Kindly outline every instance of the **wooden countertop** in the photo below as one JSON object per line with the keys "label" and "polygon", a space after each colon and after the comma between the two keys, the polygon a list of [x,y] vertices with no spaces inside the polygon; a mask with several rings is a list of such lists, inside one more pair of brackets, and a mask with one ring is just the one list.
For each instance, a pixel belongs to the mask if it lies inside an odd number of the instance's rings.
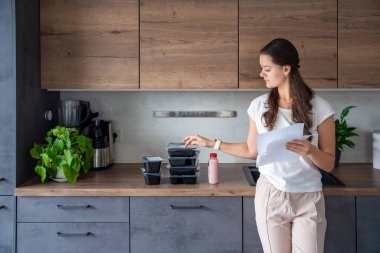
{"label": "wooden countertop", "polygon": [[[161,185],[146,185],[143,177],[139,169],[143,164],[116,164],[106,170],[96,171],[92,171],[79,177],[77,183],[73,185],[55,182],[48,179],[43,185],[37,177],[16,188],[15,193],[16,196],[254,196],[255,192],[255,187],[249,186],[245,177],[242,167],[250,164],[220,164],[219,180],[219,184],[215,185],[208,184],[207,177],[207,164],[201,164],[200,173],[196,184],[184,184],[174,185],[170,183],[167,177],[168,171],[164,163],[161,170],[164,175],[161,179]],[[324,191],[325,195],[371,195],[380,196],[380,170],[373,169],[371,164],[343,164],[338,168],[333,170],[332,174],[341,180],[347,186],[343,187],[324,187]]]}

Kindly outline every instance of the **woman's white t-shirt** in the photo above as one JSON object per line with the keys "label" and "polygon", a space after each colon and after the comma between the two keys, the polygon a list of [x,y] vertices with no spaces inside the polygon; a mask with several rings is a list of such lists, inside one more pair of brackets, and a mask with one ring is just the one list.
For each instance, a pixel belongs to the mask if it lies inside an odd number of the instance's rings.
{"label": "woman's white t-shirt", "polygon": [[[292,163],[286,162],[277,162],[258,167],[261,174],[266,176],[269,181],[278,189],[285,192],[314,192],[322,190],[321,175],[316,165],[313,164],[312,161],[305,156],[300,156],[300,159],[296,162]],[[310,131],[313,134],[317,133],[317,127],[330,116],[334,114],[334,111],[328,102],[320,97],[315,95],[311,101],[312,105],[312,113],[313,125]],[[248,115],[254,120],[259,134],[269,132],[262,117],[263,113],[267,111],[266,103],[269,94],[265,94],[253,100],[247,110]],[[292,113],[291,109],[287,109],[279,108],[279,110],[275,124],[273,129],[277,129],[287,127],[294,123],[292,119]],[[313,135],[312,144],[318,147],[318,135]]]}

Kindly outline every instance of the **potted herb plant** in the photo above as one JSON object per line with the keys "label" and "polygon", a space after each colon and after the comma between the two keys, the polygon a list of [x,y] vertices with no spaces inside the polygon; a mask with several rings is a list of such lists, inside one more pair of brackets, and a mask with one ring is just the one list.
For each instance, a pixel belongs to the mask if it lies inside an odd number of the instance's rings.
{"label": "potted herb plant", "polygon": [[341,156],[341,152],[344,151],[344,145],[354,149],[356,144],[352,141],[347,138],[349,138],[354,136],[358,136],[358,134],[354,132],[357,129],[354,127],[348,127],[347,123],[345,119],[351,109],[357,107],[355,106],[346,106],[342,111],[340,115],[340,118],[335,120],[335,126],[336,146],[335,167],[336,169],[339,165],[340,157]]}
{"label": "potted herb plant", "polygon": [[30,154],[33,158],[38,160],[34,170],[40,177],[42,182],[44,182],[47,174],[51,179],[59,179],[55,181],[67,181],[73,185],[76,181],[82,169],[86,174],[91,167],[94,153],[91,139],[83,135],[79,135],[77,130],[66,129],[65,127],[57,126],[56,127],[47,132],[45,139],[47,143],[45,144],[34,144],[33,148],[29,150]]}

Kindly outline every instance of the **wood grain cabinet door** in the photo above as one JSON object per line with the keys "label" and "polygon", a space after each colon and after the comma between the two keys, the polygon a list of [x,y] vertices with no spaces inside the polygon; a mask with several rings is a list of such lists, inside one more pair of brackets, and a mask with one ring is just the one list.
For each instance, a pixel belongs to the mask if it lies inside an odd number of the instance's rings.
{"label": "wood grain cabinet door", "polygon": [[59,89],[106,89],[139,88],[139,36],[138,25],[139,19],[138,0],[83,0],[79,1],[71,0],[41,0],[40,5],[41,58],[41,82],[42,88]]}
{"label": "wood grain cabinet door", "polygon": [[158,253],[179,252],[235,253],[242,253],[242,201],[241,197],[130,197],[130,213],[131,253],[152,252]]}
{"label": "wood grain cabinet door", "polygon": [[140,0],[140,7],[140,88],[145,89],[219,89],[238,88],[238,9],[238,0],[209,0],[205,1],[189,0]]}
{"label": "wood grain cabinet door", "polygon": [[265,88],[265,83],[259,75],[261,68],[259,62],[259,53],[262,48],[273,39],[278,38],[284,38],[290,40],[298,50],[300,59],[300,71],[306,82],[310,86],[314,88],[337,88],[337,0],[323,0],[315,1],[293,0],[286,1],[276,0],[269,0],[265,1],[255,0],[239,0],[239,88]]}
{"label": "wood grain cabinet door", "polygon": [[339,88],[380,88],[380,1],[376,0],[364,0],[360,1],[338,1],[339,5],[338,31],[339,43],[339,65]]}

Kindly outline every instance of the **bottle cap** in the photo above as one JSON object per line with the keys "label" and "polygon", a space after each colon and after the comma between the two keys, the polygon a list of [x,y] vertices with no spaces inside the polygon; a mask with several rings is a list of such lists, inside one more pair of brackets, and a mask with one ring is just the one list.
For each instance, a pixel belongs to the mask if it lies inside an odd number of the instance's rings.
{"label": "bottle cap", "polygon": [[210,157],[217,157],[217,153],[210,153]]}

